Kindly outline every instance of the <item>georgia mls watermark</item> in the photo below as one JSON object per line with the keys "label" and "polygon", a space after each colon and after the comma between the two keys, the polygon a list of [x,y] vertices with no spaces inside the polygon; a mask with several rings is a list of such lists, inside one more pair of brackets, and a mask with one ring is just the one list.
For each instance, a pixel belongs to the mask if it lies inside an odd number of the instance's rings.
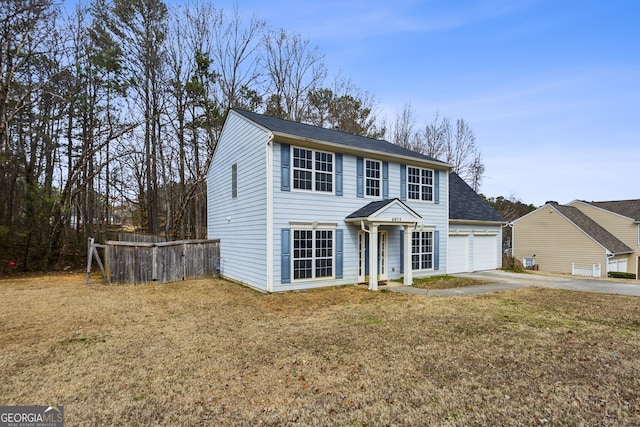
{"label": "georgia mls watermark", "polygon": [[63,406],[0,406],[0,427],[64,427],[64,410]]}

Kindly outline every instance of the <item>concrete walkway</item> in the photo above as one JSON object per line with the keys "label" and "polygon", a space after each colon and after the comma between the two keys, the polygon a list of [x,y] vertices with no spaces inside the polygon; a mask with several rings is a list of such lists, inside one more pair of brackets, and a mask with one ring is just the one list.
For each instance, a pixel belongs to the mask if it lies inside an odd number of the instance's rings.
{"label": "concrete walkway", "polygon": [[445,296],[460,296],[496,292],[527,287],[537,287],[577,291],[635,296],[640,296],[640,281],[634,282],[622,282],[610,280],[602,280],[560,276],[555,276],[535,274],[524,274],[508,272],[500,270],[493,270],[483,272],[456,274],[456,276],[488,281],[488,284],[440,290],[429,290],[410,287],[394,282],[388,282],[384,289],[394,292],[399,292],[418,295]]}

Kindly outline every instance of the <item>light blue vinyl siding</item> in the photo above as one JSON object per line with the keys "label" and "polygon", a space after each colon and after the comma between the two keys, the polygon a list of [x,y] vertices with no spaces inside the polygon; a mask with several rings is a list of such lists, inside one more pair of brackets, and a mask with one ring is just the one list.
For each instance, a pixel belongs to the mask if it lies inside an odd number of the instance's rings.
{"label": "light blue vinyl siding", "polygon": [[[225,277],[263,290],[267,290],[267,248],[272,247],[273,291],[280,291],[356,283],[358,279],[358,235],[361,225],[344,222],[346,217],[376,199],[369,197],[358,197],[358,164],[356,155],[334,152],[334,175],[335,191],[330,193],[293,190],[291,183],[291,164],[282,168],[282,146],[277,140],[272,143],[272,181],[267,183],[267,149],[270,133],[231,111],[226,122],[207,177],[208,191],[208,238],[221,240],[221,273]],[[315,222],[334,229],[334,262],[333,277],[295,281],[291,275],[291,261],[285,257],[283,262],[283,249],[290,258],[292,248],[282,247],[283,236],[290,243],[291,234],[281,230],[292,230],[300,223],[308,225]],[[446,173],[441,173],[436,192],[440,197],[440,203],[407,200],[406,204],[423,218],[416,226],[439,231],[440,270],[414,272],[414,276],[442,274],[446,264],[448,225],[448,181]],[[400,172],[407,167],[384,156],[377,158],[368,154],[367,158],[383,161],[382,194],[389,198],[400,198],[406,191],[406,178]],[[401,278],[401,253],[402,226],[380,226],[380,231],[387,231],[387,279]],[[273,224],[267,224],[267,185],[272,187]],[[232,164],[237,164],[237,198],[232,198],[231,171]],[[289,177],[289,187],[282,180],[283,170]],[[272,230],[273,242],[267,242],[267,229]],[[342,240],[342,251],[337,245]],[[393,215],[392,209],[385,216]]]}
{"label": "light blue vinyl siding", "polygon": [[[274,233],[274,291],[311,288],[325,286],[357,283],[358,277],[358,232],[361,227],[357,224],[348,224],[343,220],[349,215],[372,201],[372,198],[358,197],[358,173],[356,156],[342,154],[343,196],[313,192],[292,191],[286,192],[280,191],[280,179],[281,167],[279,155],[274,155],[274,182],[272,183],[274,192],[274,229],[278,230],[292,227],[291,223],[309,223],[335,224],[336,230],[343,230],[343,277],[299,281],[291,280],[291,283],[281,283],[281,244],[280,233]],[[441,274],[446,261],[446,241],[448,221],[447,203],[406,201],[404,202],[424,219],[417,225],[438,229],[439,238],[440,270],[416,272],[415,277]],[[402,276],[401,269],[400,235],[403,227],[397,226],[384,226],[379,231],[387,231],[388,244],[387,275],[389,279],[398,279]],[[400,163],[388,162],[389,198],[400,198],[401,167]],[[444,172],[439,183],[440,200],[448,200],[448,183]],[[280,153],[280,144],[274,143],[274,153]]]}
{"label": "light blue vinyl siding", "polygon": [[[207,177],[208,238],[221,240],[221,274],[225,277],[266,291],[266,250],[267,246],[266,221],[266,149],[268,138],[267,132],[230,112],[226,122]],[[236,198],[231,197],[231,166],[237,162],[237,184],[238,194]]]}

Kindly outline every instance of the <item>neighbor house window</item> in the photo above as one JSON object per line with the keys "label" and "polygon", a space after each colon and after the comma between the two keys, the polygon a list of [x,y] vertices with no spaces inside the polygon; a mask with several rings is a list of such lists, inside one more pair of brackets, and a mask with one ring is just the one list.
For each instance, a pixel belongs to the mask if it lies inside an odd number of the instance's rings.
{"label": "neighbor house window", "polygon": [[328,277],[333,277],[333,230],[293,230],[293,276],[294,280]]}
{"label": "neighbor house window", "polygon": [[412,270],[424,270],[433,268],[433,231],[412,232]]}
{"label": "neighbor house window", "polygon": [[426,169],[413,167],[407,167],[407,174],[408,198],[414,200],[433,201],[433,181],[434,171],[430,169]]}
{"label": "neighbor house window", "polygon": [[524,268],[530,268],[534,266],[535,264],[535,258],[529,257],[524,257],[523,260],[523,264]]}
{"label": "neighbor house window", "polygon": [[365,160],[366,186],[366,196],[380,197],[381,179],[381,162],[372,160]]}
{"label": "neighbor house window", "polygon": [[237,196],[237,163],[232,164],[231,173],[231,190],[232,198],[236,198]]}
{"label": "neighbor house window", "polygon": [[300,190],[314,190],[320,192],[333,192],[333,154],[325,152],[317,151],[294,147],[293,150],[293,188]]}

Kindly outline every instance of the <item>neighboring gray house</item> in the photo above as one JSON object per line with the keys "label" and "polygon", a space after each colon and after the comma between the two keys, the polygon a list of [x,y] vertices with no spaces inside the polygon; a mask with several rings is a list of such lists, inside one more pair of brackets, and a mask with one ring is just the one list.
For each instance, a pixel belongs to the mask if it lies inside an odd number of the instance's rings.
{"label": "neighboring gray house", "polygon": [[[221,273],[223,277],[269,292],[368,282],[370,289],[377,289],[379,281],[403,278],[404,284],[411,285],[413,278],[445,274],[448,270],[448,257],[470,257],[465,262],[467,271],[500,267],[500,218],[456,175],[450,174],[451,165],[386,142],[235,109],[229,112],[208,174],[208,235],[221,241]],[[451,254],[449,214],[454,213],[454,236],[468,236],[465,255]],[[461,190],[454,212],[449,210],[450,188]],[[496,242],[488,245],[489,236]],[[465,215],[463,206],[471,209]]]}

